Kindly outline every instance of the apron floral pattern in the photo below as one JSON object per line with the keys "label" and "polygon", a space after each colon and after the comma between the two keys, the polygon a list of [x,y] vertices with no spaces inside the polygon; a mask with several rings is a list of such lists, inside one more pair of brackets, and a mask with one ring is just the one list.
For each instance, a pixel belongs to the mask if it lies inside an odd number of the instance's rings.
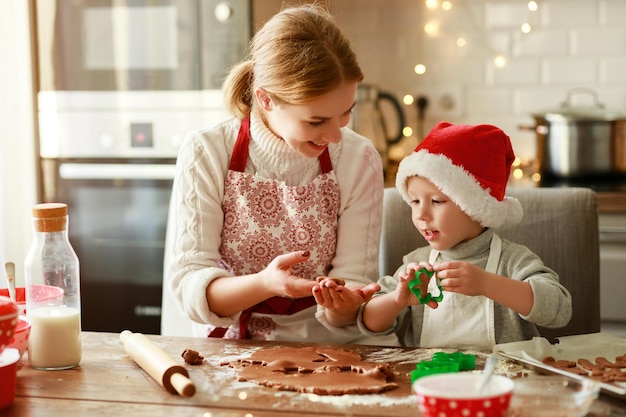
{"label": "apron floral pattern", "polygon": [[[223,203],[224,221],[220,251],[222,257],[221,266],[235,275],[243,275],[257,272],[263,269],[278,255],[297,250],[310,250],[311,254],[308,260],[292,267],[293,274],[301,278],[312,279],[329,272],[336,247],[337,218],[339,202],[339,187],[330,162],[330,157],[327,150],[319,157],[322,173],[310,183],[302,186],[288,186],[279,181],[258,177],[244,172],[249,140],[249,120],[245,119],[242,123],[226,180]],[[216,337],[267,339],[270,334],[276,330],[276,322],[271,315],[292,315],[316,304],[312,296],[300,299],[290,299],[283,297],[274,297],[242,313],[238,327],[209,334]]]}

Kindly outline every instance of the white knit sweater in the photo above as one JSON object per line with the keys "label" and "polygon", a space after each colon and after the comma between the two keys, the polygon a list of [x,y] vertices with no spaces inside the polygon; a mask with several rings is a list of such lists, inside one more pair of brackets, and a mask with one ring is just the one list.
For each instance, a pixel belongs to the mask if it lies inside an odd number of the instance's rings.
{"label": "white knit sweater", "polygon": [[[221,230],[223,223],[222,201],[224,193],[224,182],[240,124],[239,120],[231,119],[212,128],[191,133],[185,140],[179,152],[169,213],[165,259],[164,290],[172,293],[180,310],[191,319],[199,323],[209,323],[216,326],[227,326],[237,321],[238,315],[222,318],[210,311],[205,294],[211,280],[231,274],[218,266]],[[356,284],[362,285],[378,279],[378,255],[381,225],[383,180],[381,159],[371,142],[347,128],[342,128],[342,142],[329,146],[332,164],[340,187],[340,206],[338,212],[338,231],[336,252],[329,275],[345,278],[347,285]],[[294,151],[283,141],[275,136],[257,116],[251,118],[251,136],[246,173],[281,181],[290,186],[307,184],[320,174],[318,158],[307,158]]]}

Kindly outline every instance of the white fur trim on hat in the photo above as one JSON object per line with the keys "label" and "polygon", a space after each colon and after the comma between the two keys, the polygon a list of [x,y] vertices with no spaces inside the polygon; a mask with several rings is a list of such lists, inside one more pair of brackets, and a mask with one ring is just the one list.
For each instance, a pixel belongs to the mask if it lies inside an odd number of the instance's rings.
{"label": "white fur trim on hat", "polygon": [[413,153],[402,160],[399,166],[396,178],[396,186],[405,201],[410,204],[411,200],[407,193],[407,179],[412,176],[420,176],[430,181],[456,204],[470,217],[485,227],[496,228],[517,225],[523,217],[523,210],[519,201],[512,197],[506,196],[501,202],[491,195],[489,189],[483,189],[474,176],[463,168],[454,164],[448,157],[440,154],[430,154],[426,148]]}

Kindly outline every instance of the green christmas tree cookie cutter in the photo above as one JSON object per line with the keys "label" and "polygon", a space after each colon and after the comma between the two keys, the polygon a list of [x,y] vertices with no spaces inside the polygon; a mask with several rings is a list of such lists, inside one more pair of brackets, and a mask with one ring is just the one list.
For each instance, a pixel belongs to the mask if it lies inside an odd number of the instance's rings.
{"label": "green christmas tree cookie cutter", "polygon": [[435,374],[455,372],[474,370],[476,367],[476,356],[473,354],[459,352],[450,353],[442,352],[435,352],[430,361],[422,361],[416,364],[416,369],[411,371],[411,378],[412,384],[416,380],[424,376]]}
{"label": "green christmas tree cookie cutter", "polygon": [[410,291],[415,294],[419,300],[420,304],[425,304],[432,300],[440,303],[443,299],[443,293],[442,286],[438,285],[437,286],[439,290],[439,295],[434,296],[428,292],[422,296],[420,287],[421,283],[420,275],[424,274],[432,278],[435,273],[434,271],[429,271],[425,268],[421,268],[415,272],[415,278],[408,283]]}

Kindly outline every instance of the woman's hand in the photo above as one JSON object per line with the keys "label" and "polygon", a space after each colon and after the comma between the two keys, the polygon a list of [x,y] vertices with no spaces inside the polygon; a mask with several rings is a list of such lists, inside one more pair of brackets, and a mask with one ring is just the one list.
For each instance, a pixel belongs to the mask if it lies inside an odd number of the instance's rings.
{"label": "woman's hand", "polygon": [[280,255],[273,259],[264,270],[260,272],[261,277],[263,281],[273,295],[294,298],[299,298],[311,296],[312,290],[317,284],[317,282],[299,277],[291,273],[291,266],[306,261],[310,255],[309,250],[298,251]]}
{"label": "woman's hand", "polygon": [[221,277],[213,280],[207,288],[206,295],[209,308],[216,314],[223,317],[231,316],[275,296],[280,296],[294,298],[299,298],[311,296],[312,288],[318,284],[314,281],[301,278],[292,274],[291,266],[307,260],[310,255],[310,251],[297,251],[280,255],[273,259],[267,267],[258,273],[240,276]]}
{"label": "woman's hand", "polygon": [[334,279],[326,277],[319,281],[317,285],[313,287],[313,295],[317,303],[325,308],[326,319],[332,326],[341,327],[354,323],[359,309],[364,302],[369,301],[376,292],[380,290],[380,285],[376,283],[371,283],[365,286],[358,288],[349,288],[343,285],[337,283]]}

